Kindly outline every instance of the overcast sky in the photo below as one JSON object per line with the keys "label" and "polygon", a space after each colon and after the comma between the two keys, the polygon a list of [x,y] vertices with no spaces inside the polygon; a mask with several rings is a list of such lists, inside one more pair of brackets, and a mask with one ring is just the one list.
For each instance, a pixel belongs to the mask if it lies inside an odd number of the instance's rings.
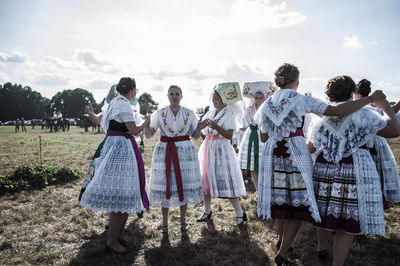
{"label": "overcast sky", "polygon": [[84,88],[93,93],[97,101],[101,101],[106,95],[110,86],[124,76],[135,77],[139,93],[148,92],[163,106],[167,104],[166,90],[172,83],[182,87],[184,96],[182,104],[194,108],[207,105],[214,84],[226,81],[238,81],[241,85],[247,81],[272,80],[274,71],[283,62],[293,63],[299,67],[301,80],[299,91],[324,99],[324,87],[329,78],[342,74],[350,75],[356,82],[365,77],[372,82],[373,88],[383,89],[391,101],[400,101],[400,16],[400,1],[393,0],[369,1],[358,0],[336,1],[300,0],[279,1],[257,0],[159,0],[101,1],[61,0],[0,0],[0,83],[11,82],[28,86],[50,98],[57,92],[66,89]]}

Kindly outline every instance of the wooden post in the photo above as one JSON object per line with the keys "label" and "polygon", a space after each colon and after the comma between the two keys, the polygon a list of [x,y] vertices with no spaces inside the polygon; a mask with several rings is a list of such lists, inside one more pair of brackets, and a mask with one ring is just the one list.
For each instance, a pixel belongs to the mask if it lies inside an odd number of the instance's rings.
{"label": "wooden post", "polygon": [[41,166],[42,164],[42,146],[41,135],[39,135],[39,160]]}

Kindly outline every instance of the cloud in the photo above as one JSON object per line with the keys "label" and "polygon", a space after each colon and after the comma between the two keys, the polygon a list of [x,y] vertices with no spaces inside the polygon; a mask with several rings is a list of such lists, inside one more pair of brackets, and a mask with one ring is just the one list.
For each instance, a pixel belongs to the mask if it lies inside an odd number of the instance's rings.
{"label": "cloud", "polygon": [[225,74],[220,77],[225,81],[234,81],[241,82],[256,81],[271,80],[271,77],[268,76],[263,73],[259,70],[253,70],[252,68],[245,64],[244,65],[232,64],[226,68]]}
{"label": "cloud", "polygon": [[239,32],[245,31],[246,32],[258,32],[262,30],[273,28],[285,28],[300,24],[306,21],[307,17],[299,12],[290,10],[285,2],[278,4],[274,4],[267,0],[256,0],[252,1],[246,0],[239,0],[232,4],[229,10],[230,17],[225,20],[226,28],[232,28]]}
{"label": "cloud", "polygon": [[9,55],[5,53],[0,53],[0,62],[9,63],[23,63],[30,59],[29,58],[27,55],[23,55],[18,53],[11,55]]}
{"label": "cloud", "polygon": [[350,37],[348,36],[346,36],[344,42],[344,47],[351,49],[360,49],[364,47],[362,42],[359,40],[358,36],[354,35]]}
{"label": "cloud", "polygon": [[111,63],[103,59],[98,55],[96,51],[91,50],[87,49],[78,49],[80,48],[76,49],[74,53],[73,58],[80,62],[89,67],[99,67],[111,65]]}
{"label": "cloud", "polygon": [[190,79],[192,79],[198,81],[206,79],[214,78],[218,77],[218,75],[210,73],[201,73],[196,69],[192,69],[192,70],[185,72],[175,72],[166,70],[162,70],[157,72],[151,71],[147,73],[143,73],[154,79],[161,80],[163,80],[167,78],[178,77],[184,77]]}
{"label": "cloud", "polygon": [[69,82],[69,78],[55,74],[45,74],[40,76],[35,79],[34,83],[38,85],[51,86],[60,86],[67,85]]}
{"label": "cloud", "polygon": [[40,64],[44,66],[61,68],[64,69],[72,69],[77,70],[80,68],[78,64],[75,62],[65,60],[58,57],[52,56],[46,56],[41,60]]}
{"label": "cloud", "polygon": [[88,89],[101,90],[109,90],[110,88],[114,83],[112,82],[107,81],[103,80],[94,80],[88,83]]}

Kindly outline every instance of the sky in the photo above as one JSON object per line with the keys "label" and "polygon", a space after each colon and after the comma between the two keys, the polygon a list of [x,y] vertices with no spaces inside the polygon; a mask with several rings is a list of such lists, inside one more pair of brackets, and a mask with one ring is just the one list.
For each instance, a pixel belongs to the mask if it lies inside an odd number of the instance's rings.
{"label": "sky", "polygon": [[349,75],[357,82],[363,78],[370,79],[373,89],[382,89],[390,101],[400,101],[400,16],[400,1],[392,0],[350,0],[344,1],[290,0],[284,1],[262,0],[122,0],[115,1],[101,0],[0,0],[0,84],[8,82],[29,86],[48,98],[65,89],[84,88],[92,93],[99,103],[106,95],[110,87],[122,77],[127,76],[135,78],[139,95],[144,92],[150,93],[161,106],[168,105],[167,90],[170,85],[179,85],[183,91],[182,105],[194,109],[208,105],[211,92],[214,85],[221,82],[236,81],[242,86],[245,81],[273,81],[273,72],[283,63],[291,63],[299,67],[300,73],[299,93],[308,93],[325,100],[324,89],[328,79],[338,75]]}

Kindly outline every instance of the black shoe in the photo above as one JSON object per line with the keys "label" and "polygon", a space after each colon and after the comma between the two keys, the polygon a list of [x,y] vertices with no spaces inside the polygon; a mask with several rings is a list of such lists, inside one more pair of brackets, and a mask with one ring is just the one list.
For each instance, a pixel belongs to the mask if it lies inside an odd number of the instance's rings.
{"label": "black shoe", "polygon": [[137,215],[139,219],[142,218],[143,218],[143,212],[144,214],[143,210],[139,213],[137,213]]}
{"label": "black shoe", "polygon": [[126,251],[120,252],[115,250],[110,247],[106,244],[105,247],[105,252],[109,253],[111,252],[116,254],[121,255],[129,253],[129,250],[127,249],[124,250]]}
{"label": "black shoe", "polygon": [[285,265],[295,265],[295,262],[288,260],[281,256],[282,255],[277,254],[275,257],[275,262],[278,266]]}
{"label": "black shoe", "polygon": [[[281,241],[279,240],[276,244],[276,249],[279,251],[281,245]],[[288,250],[289,252],[293,252],[294,250],[293,246],[290,246]]]}
{"label": "black shoe", "polygon": [[129,244],[127,243],[129,242],[123,239],[119,238],[118,239],[119,244],[126,248],[126,246],[127,248]]}
{"label": "black shoe", "polygon": [[317,253],[319,260],[323,263],[325,263],[327,258],[327,249],[323,250],[317,251]]}
{"label": "black shoe", "polygon": [[245,221],[246,223],[248,219],[247,220],[247,216],[244,210],[243,213],[242,217],[236,217],[237,225],[243,225]]}
{"label": "black shoe", "polygon": [[211,219],[212,213],[212,212],[211,210],[209,214],[205,213],[203,213],[201,217],[200,217],[195,221],[200,222],[206,222]]}

